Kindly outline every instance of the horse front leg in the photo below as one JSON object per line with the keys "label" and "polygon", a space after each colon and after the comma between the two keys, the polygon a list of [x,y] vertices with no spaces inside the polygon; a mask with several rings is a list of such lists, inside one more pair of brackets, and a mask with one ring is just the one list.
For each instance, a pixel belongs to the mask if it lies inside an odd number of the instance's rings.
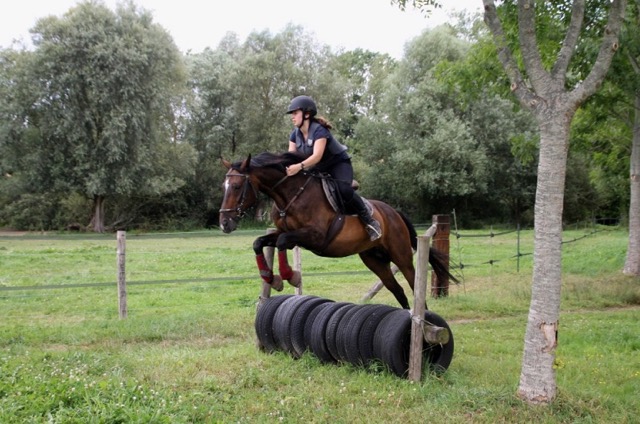
{"label": "horse front leg", "polygon": [[278,251],[278,255],[279,273],[282,279],[288,281],[290,285],[297,288],[300,287],[302,279],[300,271],[295,270],[289,265],[287,251],[292,249],[297,245],[301,244],[302,240],[308,240],[307,232],[297,232],[283,233],[279,235],[276,242],[276,246]]}
{"label": "horse front leg", "polygon": [[253,247],[256,257],[256,262],[259,270],[260,276],[265,283],[268,284],[277,291],[283,291],[283,281],[280,275],[274,275],[272,270],[268,263],[264,253],[264,247],[275,247],[278,237],[278,233],[271,233],[264,236],[259,237],[253,242]]}

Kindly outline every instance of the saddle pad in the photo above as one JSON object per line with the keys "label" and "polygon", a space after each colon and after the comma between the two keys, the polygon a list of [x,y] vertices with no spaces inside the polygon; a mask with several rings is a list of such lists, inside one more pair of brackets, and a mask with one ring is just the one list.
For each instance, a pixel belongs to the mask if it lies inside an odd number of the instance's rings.
{"label": "saddle pad", "polygon": [[[322,186],[326,197],[333,209],[337,213],[341,213],[343,212],[339,206],[339,203],[337,197],[337,190],[334,183],[332,179],[328,178],[320,178],[322,182]],[[370,202],[366,198],[362,198],[370,214],[374,213],[373,212],[373,208]]]}

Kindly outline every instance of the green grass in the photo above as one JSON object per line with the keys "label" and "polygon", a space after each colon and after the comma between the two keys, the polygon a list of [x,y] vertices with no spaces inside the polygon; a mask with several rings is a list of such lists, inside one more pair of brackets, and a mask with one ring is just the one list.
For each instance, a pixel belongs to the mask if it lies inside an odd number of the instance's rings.
{"label": "green grass", "polygon": [[[557,364],[558,399],[549,407],[525,406],[515,395],[519,377],[531,279],[531,255],[520,256],[520,271],[516,272],[515,234],[489,238],[462,238],[452,241],[450,255],[470,265],[462,270],[463,284],[451,286],[449,298],[428,299],[429,307],[450,322],[457,346],[451,367],[442,376],[426,375],[421,383],[412,383],[380,369],[363,370],[349,365],[323,365],[309,353],[295,361],[284,353],[266,354],[256,349],[253,322],[260,287],[251,244],[262,231],[242,230],[228,236],[213,232],[127,236],[128,319],[118,319],[114,236],[75,235],[0,237],[0,423],[70,423],[329,422],[333,423],[408,422],[498,423],[503,422],[637,423],[640,382],[640,280],[621,275],[627,234],[621,230],[599,233],[563,246],[563,286]],[[357,303],[377,278],[366,271],[357,257],[327,260],[303,251],[304,293]],[[532,232],[521,233],[521,252],[532,252]],[[398,306],[385,289],[373,301]],[[565,241],[581,235],[585,231],[575,230],[566,233]]]}

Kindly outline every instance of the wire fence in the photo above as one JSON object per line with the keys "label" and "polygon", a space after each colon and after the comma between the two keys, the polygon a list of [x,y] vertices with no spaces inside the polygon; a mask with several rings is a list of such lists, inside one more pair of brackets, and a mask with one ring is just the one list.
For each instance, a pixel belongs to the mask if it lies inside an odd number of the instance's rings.
{"label": "wire fence", "polygon": [[[534,228],[521,228],[518,224],[515,228],[494,230],[493,226],[484,232],[458,230],[456,212],[452,212],[454,227],[451,233],[450,252],[450,265],[452,272],[458,276],[464,281],[464,270],[471,268],[492,268],[498,265],[503,265],[520,273],[522,266],[523,258],[532,258],[534,250]],[[620,232],[621,228],[618,219],[604,218],[578,222],[564,226],[562,243],[563,251],[567,251],[566,246],[593,238],[597,235],[603,233]],[[468,243],[473,243],[476,251],[480,250],[480,254],[467,255],[465,249],[466,239],[474,239]],[[483,249],[478,249],[478,245],[484,245]]]}
{"label": "wire fence", "polygon": [[[151,257],[159,263],[175,263],[170,269],[160,266],[156,269],[138,270],[127,277],[127,284],[133,286],[203,284],[215,286],[246,281],[253,285],[258,280],[253,263],[245,265],[243,270],[229,271],[224,258],[218,258],[221,263],[216,263],[209,250],[196,248],[178,252],[156,246],[158,248],[131,249],[132,261],[149,261]],[[462,230],[458,228],[456,214],[453,210],[453,225],[450,242],[450,269],[464,282],[466,270],[486,268],[491,269],[499,266],[520,273],[524,258],[530,259],[533,254],[533,228],[495,229],[491,226],[485,233],[474,230]],[[43,276],[43,272],[38,265],[14,272],[7,278],[2,270],[2,252],[0,252],[0,296],[5,292],[114,287],[116,271],[114,250],[109,246],[84,248],[81,244],[83,240],[105,241],[112,244],[116,241],[104,236],[89,235],[85,237],[72,239],[80,244],[77,248],[65,251],[53,249],[47,255],[46,261],[51,264],[68,256],[88,262],[87,268],[97,266],[95,270],[87,270],[86,275],[59,275],[45,280],[54,282],[38,284],[17,284],[10,279],[35,280]],[[592,239],[599,234],[621,230],[619,225],[601,225],[594,221],[570,224],[561,244],[569,245]],[[319,271],[303,266],[303,276],[321,278],[335,276],[370,275],[373,281],[376,277],[362,266],[356,257],[354,266],[349,266],[347,270]],[[202,237],[211,237],[211,232],[196,233],[174,233],[133,236],[134,241],[137,237],[148,240],[183,239]],[[63,235],[46,236],[42,235],[27,238],[13,237],[11,243],[19,244],[24,240],[62,240],[71,238]],[[26,256],[25,262],[34,261],[43,256],[41,249],[35,252],[24,251],[12,254]],[[207,267],[201,271],[197,269],[205,262]],[[185,260],[184,256],[191,256],[199,259]],[[173,272],[181,277],[167,278]],[[0,241],[9,239],[0,236]],[[235,254],[232,249],[227,254]],[[33,254],[34,260],[28,257]]]}

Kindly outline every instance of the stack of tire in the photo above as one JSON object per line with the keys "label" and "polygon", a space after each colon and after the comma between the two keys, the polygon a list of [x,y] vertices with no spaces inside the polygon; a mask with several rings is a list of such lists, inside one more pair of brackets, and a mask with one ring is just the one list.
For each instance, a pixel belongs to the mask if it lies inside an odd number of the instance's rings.
{"label": "stack of tire", "polygon": [[[408,372],[411,332],[411,317],[408,310],[381,304],[357,304],[345,302],[339,302],[314,296],[302,295],[280,295],[265,299],[259,307],[256,315],[255,326],[259,347],[268,353],[283,351],[298,359],[308,350],[323,363],[348,363],[358,367],[369,367],[381,363],[396,375],[405,378]],[[448,329],[450,334],[448,344],[431,344],[423,341],[423,366],[437,373],[443,373],[449,366],[453,356],[454,344],[453,335],[446,321],[434,312],[426,310],[424,318],[426,323]]]}

